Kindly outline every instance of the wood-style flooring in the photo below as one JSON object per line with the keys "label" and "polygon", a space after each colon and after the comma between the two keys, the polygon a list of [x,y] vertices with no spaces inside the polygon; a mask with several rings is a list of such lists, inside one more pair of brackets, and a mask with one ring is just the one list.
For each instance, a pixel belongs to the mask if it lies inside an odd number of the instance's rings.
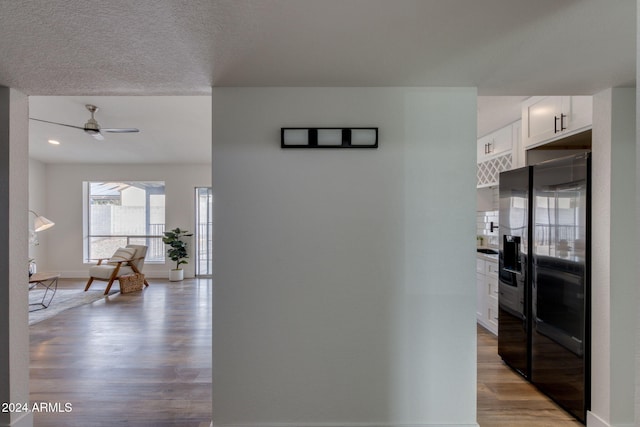
{"label": "wood-style flooring", "polygon": [[[72,412],[34,413],[35,427],[152,426],[208,427],[211,420],[211,319],[212,285],[209,279],[193,279],[180,282],[152,280],[151,285],[143,291],[124,295],[116,294],[94,303],[74,308],[30,327],[30,402],[71,403]],[[478,422],[481,427],[560,427],[581,425],[527,382],[504,365],[497,354],[497,338],[478,326]],[[85,282],[81,280],[60,279],[60,287],[83,289]],[[93,286],[105,285],[100,282]]]}
{"label": "wood-style flooring", "polygon": [[[150,280],[151,285],[142,291],[123,295],[118,293],[97,302],[70,309],[30,327],[30,402],[71,403],[71,411],[34,413],[35,427],[146,426],[210,427],[212,405],[211,388],[211,315],[212,289],[211,280],[193,279],[180,282]],[[60,287],[83,289],[85,281],[60,280]],[[106,284],[101,282],[94,282],[93,287]]]}
{"label": "wood-style flooring", "polygon": [[477,344],[478,358],[477,419],[480,427],[571,427],[584,426],[540,392],[531,384],[504,364],[497,353],[497,337],[478,325]]}

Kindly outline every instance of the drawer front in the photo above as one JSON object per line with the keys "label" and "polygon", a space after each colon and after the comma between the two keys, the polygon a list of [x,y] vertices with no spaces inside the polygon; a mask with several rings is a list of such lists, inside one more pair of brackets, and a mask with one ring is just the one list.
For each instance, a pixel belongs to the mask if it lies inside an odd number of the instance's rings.
{"label": "drawer front", "polygon": [[498,276],[498,264],[497,262],[489,261],[485,261],[485,274],[490,277],[495,277],[497,280]]}
{"label": "drawer front", "polygon": [[476,278],[477,297],[476,306],[476,310],[477,318],[482,319],[484,315],[484,308],[486,304],[485,289],[485,276],[477,273]]}
{"label": "drawer front", "polygon": [[496,334],[497,334],[498,324],[498,303],[497,299],[493,298],[488,298],[487,302],[486,311],[485,311],[487,318],[486,320],[491,327],[490,330]]}
{"label": "drawer front", "polygon": [[498,278],[496,277],[487,277],[486,280],[487,292],[487,296],[490,297],[496,298],[496,302],[499,295],[499,291]]}
{"label": "drawer front", "polygon": [[498,323],[498,312],[497,308],[490,306],[488,306],[487,313],[488,318],[487,319],[488,323],[493,326],[496,330],[491,330],[495,333],[497,333]]}

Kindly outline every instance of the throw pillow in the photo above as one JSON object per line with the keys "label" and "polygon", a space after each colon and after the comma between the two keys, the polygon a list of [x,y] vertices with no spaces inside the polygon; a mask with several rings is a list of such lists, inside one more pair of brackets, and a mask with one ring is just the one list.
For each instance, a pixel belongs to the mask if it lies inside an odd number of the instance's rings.
{"label": "throw pillow", "polygon": [[108,262],[111,263],[115,263],[133,258],[134,255],[136,251],[134,248],[118,248],[112,256]]}

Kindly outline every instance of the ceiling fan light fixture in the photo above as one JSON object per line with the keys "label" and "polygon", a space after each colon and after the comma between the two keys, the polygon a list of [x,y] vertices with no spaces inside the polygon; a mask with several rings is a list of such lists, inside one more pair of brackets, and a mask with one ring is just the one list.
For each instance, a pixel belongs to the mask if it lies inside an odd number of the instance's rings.
{"label": "ceiling fan light fixture", "polygon": [[92,118],[87,121],[84,126],[84,130],[88,132],[92,131],[96,132],[100,132],[100,128],[96,120]]}
{"label": "ceiling fan light fixture", "polygon": [[85,129],[86,133],[88,134],[96,140],[98,141],[102,141],[104,140],[104,136],[102,134],[99,130],[94,130],[88,129],[90,130]]}

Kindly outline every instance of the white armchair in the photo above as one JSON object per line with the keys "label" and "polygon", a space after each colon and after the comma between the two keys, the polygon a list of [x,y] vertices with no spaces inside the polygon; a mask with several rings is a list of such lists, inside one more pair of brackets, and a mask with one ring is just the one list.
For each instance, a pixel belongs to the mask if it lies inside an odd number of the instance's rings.
{"label": "white armchair", "polygon": [[[89,289],[94,280],[108,281],[104,295],[108,294],[114,281],[121,276],[129,274],[138,273],[142,271],[147,250],[147,246],[141,245],[128,245],[124,248],[118,248],[111,258],[99,259],[97,265],[90,267],[89,272],[90,277],[85,288],[85,292]],[[145,277],[144,281],[145,287],[149,285]]]}

